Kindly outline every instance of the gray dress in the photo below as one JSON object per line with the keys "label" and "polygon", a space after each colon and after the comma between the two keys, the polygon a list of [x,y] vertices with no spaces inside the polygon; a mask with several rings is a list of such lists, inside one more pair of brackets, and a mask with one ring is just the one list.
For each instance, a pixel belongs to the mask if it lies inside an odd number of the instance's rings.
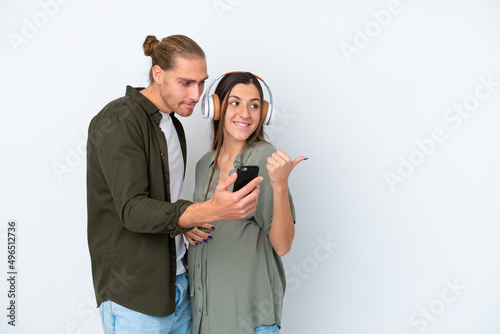
{"label": "gray dress", "polygon": [[[257,210],[245,218],[235,221],[216,221],[212,222],[216,229],[211,232],[213,239],[208,242],[189,247],[188,256],[188,263],[190,290],[193,318],[193,333],[212,334],[225,334],[254,333],[254,328],[264,325],[281,324],[284,291],[285,291],[285,274],[281,258],[275,253],[269,240],[269,231],[272,223],[273,207],[273,193],[266,166],[267,160],[276,150],[273,146],[259,141],[245,151],[243,164],[239,153],[233,165],[235,169],[240,165],[259,165],[259,175],[265,177],[260,186]],[[209,179],[214,165],[215,151],[206,154],[197,162],[194,202],[204,201]],[[219,171],[217,167],[213,177],[207,199],[211,198],[215,190],[219,177]],[[295,213],[291,195],[289,194],[292,216],[295,222]]]}

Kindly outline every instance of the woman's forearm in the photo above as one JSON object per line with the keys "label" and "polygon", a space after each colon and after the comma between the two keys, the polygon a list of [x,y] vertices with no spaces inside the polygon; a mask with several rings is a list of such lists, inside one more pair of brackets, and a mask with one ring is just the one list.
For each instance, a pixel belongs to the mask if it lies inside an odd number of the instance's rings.
{"label": "woman's forearm", "polygon": [[279,256],[283,256],[290,251],[294,237],[295,232],[295,228],[291,211],[288,193],[288,184],[273,187],[273,217],[271,227],[269,234],[269,238],[274,250]]}

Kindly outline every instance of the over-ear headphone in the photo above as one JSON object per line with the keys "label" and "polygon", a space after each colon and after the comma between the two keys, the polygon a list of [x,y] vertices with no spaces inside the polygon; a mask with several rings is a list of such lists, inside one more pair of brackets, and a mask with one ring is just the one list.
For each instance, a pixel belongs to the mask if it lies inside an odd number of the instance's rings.
{"label": "over-ear headphone", "polygon": [[[219,96],[216,94],[210,95],[210,91],[212,87],[216,86],[216,84],[220,79],[226,75],[233,73],[247,73],[249,72],[237,71],[231,71],[223,74],[214,80],[209,86],[204,96],[203,97],[201,106],[202,116],[207,119],[219,120],[221,115],[221,102]],[[269,125],[272,123],[274,111],[273,108],[273,96],[271,90],[267,84],[263,79],[256,75],[252,74],[255,77],[265,86],[267,90],[269,95],[270,101],[263,100],[262,105],[262,120],[264,125]]]}

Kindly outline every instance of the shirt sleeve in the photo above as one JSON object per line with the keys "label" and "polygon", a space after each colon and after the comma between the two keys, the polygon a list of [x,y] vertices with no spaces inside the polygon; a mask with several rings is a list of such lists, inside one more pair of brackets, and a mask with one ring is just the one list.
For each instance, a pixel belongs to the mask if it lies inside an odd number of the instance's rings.
{"label": "shirt sleeve", "polygon": [[173,237],[188,230],[182,229],[177,226],[179,218],[186,209],[192,202],[184,200],[179,200],[174,203],[149,198],[149,182],[148,167],[144,137],[140,126],[126,117],[115,116],[107,119],[106,126],[98,127],[92,137],[93,143],[91,147],[96,158],[99,162],[101,170],[114,202],[115,207],[124,227],[133,232],[144,233],[169,233]]}

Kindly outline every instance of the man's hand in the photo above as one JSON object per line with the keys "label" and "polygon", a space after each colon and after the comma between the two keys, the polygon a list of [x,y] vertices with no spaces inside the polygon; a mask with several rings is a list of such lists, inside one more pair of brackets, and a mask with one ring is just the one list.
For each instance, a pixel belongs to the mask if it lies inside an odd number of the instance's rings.
{"label": "man's hand", "polygon": [[251,181],[245,186],[237,192],[232,192],[228,191],[228,187],[232,185],[236,180],[238,174],[234,173],[225,180],[225,181],[218,185],[212,198],[208,201],[215,220],[223,220],[230,221],[240,219],[245,217],[256,210],[258,196],[260,189],[259,185],[263,180],[262,176],[257,177]]}
{"label": "man's hand", "polygon": [[[258,196],[260,189],[258,185],[263,181],[263,177],[258,177],[251,181],[244,187],[236,192],[230,192],[227,188],[233,184],[238,176],[235,172],[223,182],[217,186],[213,196],[210,200],[199,203],[195,203],[189,206],[180,217],[178,223],[179,227],[185,229],[196,227],[202,227],[213,230],[214,228],[209,222],[220,220],[230,221],[240,219],[245,217],[256,210]],[[194,234],[189,234],[187,238],[189,237],[193,240],[197,240]]]}

